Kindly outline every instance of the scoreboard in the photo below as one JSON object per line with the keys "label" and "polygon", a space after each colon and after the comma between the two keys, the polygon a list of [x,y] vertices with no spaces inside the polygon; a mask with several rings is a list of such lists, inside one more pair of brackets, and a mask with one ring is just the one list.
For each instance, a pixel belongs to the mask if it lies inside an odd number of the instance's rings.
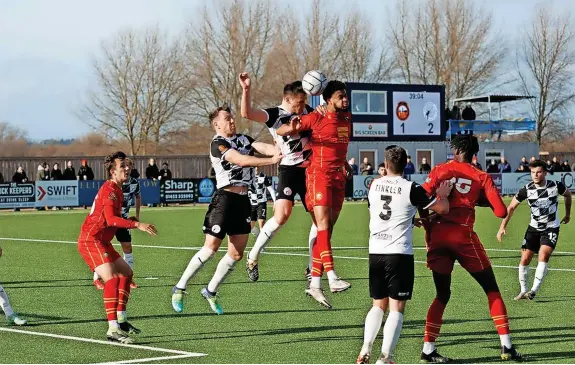
{"label": "scoreboard", "polygon": [[446,128],[445,121],[445,87],[440,85],[415,85],[395,84],[347,83],[347,89],[352,117],[352,140],[359,141],[440,141],[445,140]]}

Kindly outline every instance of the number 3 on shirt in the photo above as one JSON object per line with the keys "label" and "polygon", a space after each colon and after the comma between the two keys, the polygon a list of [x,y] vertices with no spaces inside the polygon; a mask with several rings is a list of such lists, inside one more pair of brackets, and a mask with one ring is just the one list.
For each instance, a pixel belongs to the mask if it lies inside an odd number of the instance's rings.
{"label": "number 3 on shirt", "polygon": [[385,221],[389,220],[391,218],[392,212],[391,207],[388,205],[390,204],[392,200],[392,196],[385,195],[381,195],[382,206],[382,210],[379,215],[380,219],[384,220]]}
{"label": "number 3 on shirt", "polygon": [[450,181],[452,182],[450,183],[455,184],[455,186],[456,190],[462,194],[466,194],[470,192],[471,188],[471,185],[472,181],[468,179],[464,178],[460,178],[456,179],[454,176]]}

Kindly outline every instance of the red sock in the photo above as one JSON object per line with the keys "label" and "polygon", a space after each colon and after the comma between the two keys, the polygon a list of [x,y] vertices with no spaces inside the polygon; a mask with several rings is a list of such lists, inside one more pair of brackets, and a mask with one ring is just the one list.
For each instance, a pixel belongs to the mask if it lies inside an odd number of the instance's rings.
{"label": "red sock", "polygon": [[119,277],[114,277],[109,280],[105,282],[104,287],[103,293],[104,305],[107,316],[108,321],[113,320],[117,320],[117,309],[119,301],[118,298]]}
{"label": "red sock", "polygon": [[446,305],[442,302],[436,298],[435,298],[430,307],[427,314],[425,328],[424,338],[424,342],[435,342],[439,336],[442,323],[442,319],[443,315]]}
{"label": "red sock", "polygon": [[506,307],[502,298],[500,292],[489,292],[487,295],[489,303],[489,307],[491,316],[493,320],[497,331],[499,335],[503,335],[510,334],[509,322],[507,314]]}
{"label": "red sock", "polygon": [[318,231],[317,240],[320,241],[320,255],[323,265],[325,272],[333,270],[334,265],[330,240],[330,236],[329,231],[325,230],[323,231]]}
{"label": "red sock", "polygon": [[312,250],[312,277],[321,277],[323,273],[324,267],[321,256],[321,252],[323,251],[325,236],[326,231],[318,231],[317,237]]}
{"label": "red sock", "polygon": [[122,312],[126,311],[126,306],[130,296],[130,287],[131,279],[127,277],[123,276],[119,277],[118,292],[118,300],[117,311]]}

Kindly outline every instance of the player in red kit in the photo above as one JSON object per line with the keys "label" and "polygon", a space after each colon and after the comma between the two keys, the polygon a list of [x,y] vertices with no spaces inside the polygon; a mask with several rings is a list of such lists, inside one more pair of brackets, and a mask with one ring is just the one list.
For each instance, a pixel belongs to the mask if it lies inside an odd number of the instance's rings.
{"label": "player in red kit", "polygon": [[433,278],[436,289],[436,296],[428,311],[426,321],[423,351],[421,357],[422,362],[443,363],[451,360],[437,353],[435,342],[440,332],[444,310],[450,298],[451,274],[456,260],[481,286],[488,298],[490,312],[501,341],[501,359],[506,360],[522,360],[522,355],[512,346],[506,307],[501,296],[490,261],[473,227],[475,219],[475,206],[489,206],[497,217],[505,218],[507,210],[490,175],[470,165],[472,158],[479,150],[478,139],[472,135],[458,135],[450,141],[454,152],[454,160],[435,166],[423,186],[428,193],[434,193],[442,181],[451,181],[454,186],[449,197],[450,210],[448,214],[434,217],[428,217],[426,224],[427,264],[433,273]]}
{"label": "player in red kit", "polygon": [[109,325],[107,336],[109,341],[124,343],[133,343],[132,339],[128,337],[128,333],[139,333],[140,331],[128,322],[126,316],[126,305],[128,301],[133,273],[130,267],[112,246],[111,242],[118,228],[130,229],[135,228],[153,235],[158,233],[153,225],[138,222],[135,218],[125,219],[121,218],[121,213],[123,202],[122,186],[129,178],[126,166],[126,155],[122,152],[117,152],[106,157],[105,164],[110,179],[103,184],[96,196],[90,212],[83,223],[78,241],[78,250],[81,255],[92,271],[96,272],[104,282],[104,305]]}
{"label": "player in red kit", "polygon": [[312,152],[310,165],[306,170],[306,205],[318,230],[316,241],[312,249],[312,277],[309,288],[305,291],[322,305],[331,308],[321,289],[321,277],[325,270],[327,275],[331,293],[346,291],[351,285],[339,278],[335,272],[334,268],[330,237],[341,210],[345,196],[346,175],[351,171],[346,159],[351,127],[351,115],[348,111],[348,99],[346,91],[346,85],[342,82],[333,80],[328,83],[322,95],[327,104],[327,111],[325,115],[315,112],[299,117],[294,117],[289,123],[282,126],[277,130],[277,135],[288,135],[307,131],[311,131],[311,144]]}

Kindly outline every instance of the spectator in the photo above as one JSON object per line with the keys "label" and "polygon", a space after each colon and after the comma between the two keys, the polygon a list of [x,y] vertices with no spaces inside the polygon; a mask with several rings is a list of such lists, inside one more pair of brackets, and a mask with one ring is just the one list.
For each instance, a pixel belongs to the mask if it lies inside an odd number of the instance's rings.
{"label": "spectator", "polygon": [[560,172],[562,171],[562,167],[561,164],[556,156],[554,156],[552,160],[552,165],[554,173],[555,172]]}
{"label": "spectator", "polygon": [[534,156],[533,155],[530,159],[530,163],[536,161],[536,157]]}
{"label": "spectator", "polygon": [[159,175],[159,170],[156,164],[155,165],[155,160],[152,158],[150,158],[148,167],[146,169],[146,178],[149,179],[154,180],[158,179]]}
{"label": "spectator", "polygon": [[574,171],[575,171],[575,163],[571,166],[571,170]]}
{"label": "spectator", "polygon": [[480,170],[483,170],[481,164],[478,162],[477,157],[478,156],[474,156],[472,160],[472,165],[476,168]]}
{"label": "spectator", "polygon": [[139,179],[141,175],[140,174],[138,170],[134,167],[131,171],[130,176],[131,177],[135,179]]}
{"label": "spectator", "polygon": [[378,174],[383,177],[384,176],[386,176],[386,172],[385,165],[384,163],[380,163],[378,166]]}
{"label": "spectator", "polygon": [[415,167],[412,161],[411,160],[411,156],[407,156],[407,162],[404,169],[404,175],[411,175],[415,173]]}
{"label": "spectator", "polygon": [[510,173],[511,171],[511,165],[508,163],[504,157],[501,157],[501,161],[498,167],[500,173]]}
{"label": "spectator", "polygon": [[168,167],[168,163],[164,162],[162,165],[162,169],[159,172],[159,176],[158,178],[162,181],[168,180],[172,180],[172,173],[170,169]]}
{"label": "spectator", "polygon": [[363,162],[360,166],[360,171],[361,175],[373,175],[373,172],[374,170],[372,166],[369,162],[367,157],[364,157]]}
{"label": "spectator", "polygon": [[422,158],[421,165],[420,163],[419,173],[424,174],[428,174],[431,170],[431,166],[427,163],[427,159],[426,158]]}
{"label": "spectator", "polygon": [[18,166],[17,170],[13,176],[12,178],[12,182],[19,183],[24,183],[28,182],[28,179],[26,174],[22,166]]}
{"label": "spectator", "polygon": [[46,162],[44,168],[43,174],[44,173],[42,180],[47,181],[51,180],[51,171],[49,166]]}
{"label": "spectator", "polygon": [[471,121],[476,120],[476,114],[474,110],[471,106],[472,105],[467,105],[463,110],[461,115],[463,120],[469,120]]}
{"label": "spectator", "polygon": [[81,161],[81,166],[78,171],[78,180],[94,180],[94,174],[92,168],[88,166],[86,158]]}
{"label": "spectator", "polygon": [[562,165],[562,167],[561,171],[564,172],[570,172],[572,171],[570,166],[568,160],[565,160]]}
{"label": "spectator", "polygon": [[62,172],[59,168],[59,164],[57,163],[55,163],[51,172],[51,180],[63,180],[63,176]]}
{"label": "spectator", "polygon": [[521,163],[515,171],[515,173],[524,173],[529,171],[531,170],[527,168],[522,164]]}
{"label": "spectator", "polygon": [[549,160],[547,160],[546,165],[547,163],[547,168],[548,172],[549,172],[553,173],[554,171],[552,162]]}
{"label": "spectator", "polygon": [[351,158],[350,158],[348,162],[351,167],[353,171],[353,175],[358,175],[359,173],[359,169],[356,163],[355,162],[355,158],[353,157]]}
{"label": "spectator", "polygon": [[40,181],[44,180],[44,178],[45,172],[44,174],[45,167],[48,164],[45,162],[40,164],[39,163],[37,170],[36,181]]}
{"label": "spectator", "polygon": [[67,162],[67,166],[63,173],[62,178],[62,180],[76,180],[76,173],[71,160],[70,160],[68,161]]}
{"label": "spectator", "polygon": [[492,159],[490,164],[488,165],[486,173],[500,173],[499,168],[495,160],[496,159]]}
{"label": "spectator", "polygon": [[526,158],[527,157],[523,156],[520,163],[520,167],[522,165],[524,168],[524,170],[530,171],[529,164],[529,163]]}

